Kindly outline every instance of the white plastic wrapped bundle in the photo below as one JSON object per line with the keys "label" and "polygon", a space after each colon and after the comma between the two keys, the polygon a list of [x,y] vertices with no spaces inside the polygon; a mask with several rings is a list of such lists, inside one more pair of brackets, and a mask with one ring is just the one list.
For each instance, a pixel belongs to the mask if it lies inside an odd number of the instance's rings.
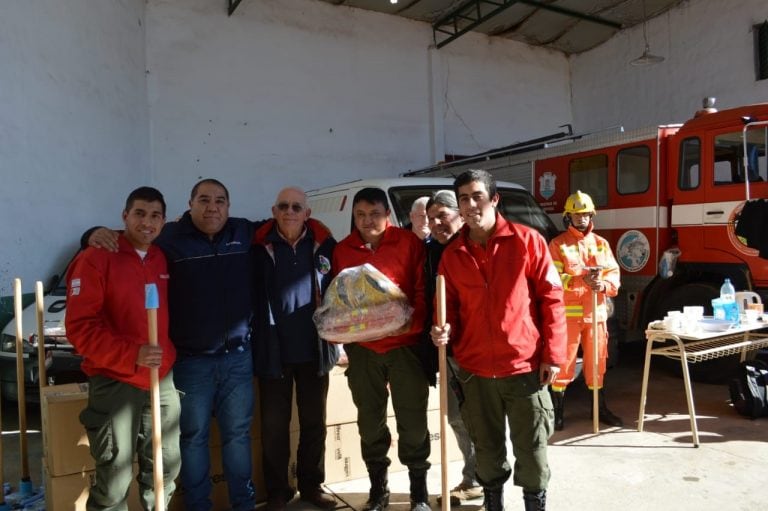
{"label": "white plastic wrapped bundle", "polygon": [[315,312],[313,318],[321,338],[338,343],[346,343],[372,341],[408,331],[413,310],[408,301],[407,296],[387,277],[372,265],[365,264],[341,271],[332,281],[326,293],[322,304]]}

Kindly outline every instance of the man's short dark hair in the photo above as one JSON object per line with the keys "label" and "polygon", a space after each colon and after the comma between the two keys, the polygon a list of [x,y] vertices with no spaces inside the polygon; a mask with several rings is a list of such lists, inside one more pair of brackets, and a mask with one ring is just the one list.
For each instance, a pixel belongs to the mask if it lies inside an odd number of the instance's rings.
{"label": "man's short dark hair", "polygon": [[148,202],[160,202],[162,209],[163,218],[166,216],[166,204],[163,196],[161,192],[155,188],[151,187],[143,186],[132,191],[126,199],[125,212],[129,212],[133,206],[133,203],[137,200],[142,200]]}
{"label": "man's short dark hair", "polygon": [[457,176],[454,182],[454,191],[457,197],[459,196],[459,187],[466,185],[472,182],[479,182],[484,184],[490,198],[492,199],[497,193],[497,188],[495,179],[489,172],[479,169],[470,169]]}
{"label": "man's short dark hair", "polygon": [[200,186],[206,184],[210,184],[223,188],[227,202],[229,202],[230,199],[228,190],[224,184],[218,180],[213,178],[205,178],[196,183],[193,187],[190,196],[190,200],[194,200],[198,192]]}
{"label": "man's short dark hair", "polygon": [[353,207],[361,201],[365,201],[371,204],[382,204],[386,210],[389,210],[388,200],[385,191],[380,188],[372,187],[368,187],[360,190],[354,196],[352,205]]}

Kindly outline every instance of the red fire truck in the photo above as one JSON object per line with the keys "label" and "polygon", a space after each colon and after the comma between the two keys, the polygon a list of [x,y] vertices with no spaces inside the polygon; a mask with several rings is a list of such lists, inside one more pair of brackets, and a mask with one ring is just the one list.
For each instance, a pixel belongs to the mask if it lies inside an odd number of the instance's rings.
{"label": "red fire truck", "polygon": [[649,321],[661,318],[668,310],[681,310],[683,305],[704,305],[711,315],[711,299],[717,296],[725,277],[729,277],[738,290],[756,290],[766,303],[768,296],[768,259],[759,258],[758,249],[746,246],[750,241],[735,235],[735,227],[746,200],[768,197],[768,173],[766,157],[768,142],[768,103],[717,111],[712,98],[707,98],[704,108],[683,124],[651,127],[628,132],[603,133],[587,136],[561,135],[520,144],[406,174],[411,175],[456,175],[469,168],[484,168],[499,178],[524,184],[559,226],[566,197],[577,189],[590,194],[598,211],[595,220],[597,232],[609,240],[622,269],[622,289],[615,302],[615,313],[623,340],[639,340]]}

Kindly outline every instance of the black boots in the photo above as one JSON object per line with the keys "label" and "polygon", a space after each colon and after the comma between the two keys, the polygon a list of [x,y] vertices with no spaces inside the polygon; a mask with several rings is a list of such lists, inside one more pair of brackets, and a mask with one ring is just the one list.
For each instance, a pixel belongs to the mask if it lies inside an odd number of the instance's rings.
{"label": "black boots", "polygon": [[480,511],[504,511],[503,492],[503,487],[492,489],[484,486],[484,502]]}
{"label": "black boots", "polygon": [[599,415],[599,421],[604,424],[609,426],[618,427],[623,427],[623,421],[609,410],[606,403],[603,389],[599,389],[598,393],[599,401],[599,405],[598,409]]}
{"label": "black boots", "polygon": [[413,472],[409,471],[410,487],[410,493],[411,511],[431,511],[429,504],[429,499],[426,482],[426,472]]}
{"label": "black boots", "polygon": [[363,508],[363,511],[382,511],[389,505],[390,492],[388,486],[387,466],[382,468],[369,469],[369,478],[371,483],[371,487],[368,500]]}
{"label": "black boots", "polygon": [[[599,399],[598,402],[599,421],[606,425],[614,427],[623,427],[623,421],[609,410],[607,406],[603,389],[599,389],[598,394]],[[550,393],[552,398],[554,410],[554,430],[559,431],[564,430],[564,417],[565,391],[555,391],[551,390]]]}
{"label": "black boots", "polygon": [[565,394],[565,390],[561,391],[551,391],[552,398],[554,407],[554,428],[557,432],[563,430],[564,426],[564,414]]}
{"label": "black boots", "polygon": [[546,490],[541,490],[533,492],[523,490],[523,496],[525,508],[525,511],[545,511],[546,507]]}

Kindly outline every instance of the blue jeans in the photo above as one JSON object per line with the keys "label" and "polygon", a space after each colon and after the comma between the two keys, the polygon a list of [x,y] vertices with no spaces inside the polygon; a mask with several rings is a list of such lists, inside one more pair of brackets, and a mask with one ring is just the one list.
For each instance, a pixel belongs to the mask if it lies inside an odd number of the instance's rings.
{"label": "blue jeans", "polygon": [[230,504],[233,511],[252,510],[255,505],[255,492],[252,480],[252,457],[250,431],[254,405],[252,359],[250,347],[231,351],[226,354],[210,356],[196,356],[179,358],[174,366],[174,379],[177,389],[182,393],[180,426],[181,434],[180,442],[182,462],[180,476],[184,494],[185,509],[191,511],[209,511],[212,507],[210,496],[211,492],[209,442],[211,416],[216,416],[221,436],[223,469],[228,486]]}

